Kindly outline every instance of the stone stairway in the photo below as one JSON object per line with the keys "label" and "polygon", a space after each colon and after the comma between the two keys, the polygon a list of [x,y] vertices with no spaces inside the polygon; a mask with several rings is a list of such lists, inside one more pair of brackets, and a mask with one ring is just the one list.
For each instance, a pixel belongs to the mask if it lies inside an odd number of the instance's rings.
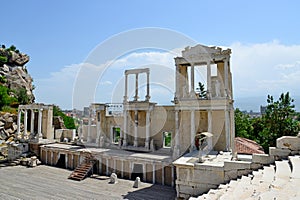
{"label": "stone stairway", "polygon": [[90,171],[92,170],[95,163],[95,160],[91,154],[87,154],[89,155],[86,155],[83,162],[72,172],[68,178],[71,179],[75,180],[80,181],[87,177],[88,176]]}
{"label": "stone stairway", "polygon": [[300,156],[289,156],[287,160],[275,161],[275,165],[265,166],[257,171],[253,171],[253,173],[247,176],[243,176],[239,179],[230,181],[228,184],[222,184],[216,189],[212,189],[208,192],[198,197],[191,197],[190,200],[225,200],[229,199],[234,200],[240,200],[244,199],[251,200],[273,200],[300,199]]}

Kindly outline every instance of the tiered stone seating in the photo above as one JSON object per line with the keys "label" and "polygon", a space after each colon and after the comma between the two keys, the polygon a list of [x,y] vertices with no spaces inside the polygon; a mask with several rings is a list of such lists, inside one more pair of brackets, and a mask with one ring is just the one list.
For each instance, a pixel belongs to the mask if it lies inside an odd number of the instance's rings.
{"label": "tiered stone seating", "polygon": [[189,199],[196,200],[201,200],[205,199],[214,200],[225,200],[229,199],[234,200],[238,200],[245,199],[250,200],[287,199],[300,199],[300,156],[290,156],[287,160],[275,161],[275,165],[265,166],[257,171],[255,171],[251,174],[247,176],[243,176],[239,179],[230,181],[228,184],[223,184],[218,187],[218,189],[211,189],[207,193],[196,198],[192,197]]}

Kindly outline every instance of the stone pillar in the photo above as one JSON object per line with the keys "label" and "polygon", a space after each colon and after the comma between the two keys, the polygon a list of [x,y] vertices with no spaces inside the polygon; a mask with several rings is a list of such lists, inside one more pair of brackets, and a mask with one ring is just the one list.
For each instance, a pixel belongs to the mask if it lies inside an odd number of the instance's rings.
{"label": "stone pillar", "polygon": [[31,134],[34,134],[34,117],[35,117],[34,113],[34,109],[31,109],[31,127],[30,125],[31,130]]}
{"label": "stone pillar", "polygon": [[38,137],[41,138],[43,137],[42,132],[42,109],[39,109],[38,112]]}
{"label": "stone pillar", "polygon": [[116,159],[113,159],[113,172],[116,173]]}
{"label": "stone pillar", "polygon": [[138,97],[139,99],[138,94],[138,75],[140,74],[136,73],[135,83],[136,81],[135,88],[135,95],[134,100],[137,101],[138,101]]}
{"label": "stone pillar", "polygon": [[53,151],[51,149],[51,151],[50,154],[51,152],[50,156],[51,162],[50,160],[50,165],[53,165],[54,161],[53,163]]}
{"label": "stone pillar", "polygon": [[83,130],[83,120],[80,120],[80,124],[79,128],[78,132],[79,131],[78,135],[79,137],[79,141],[82,142]]}
{"label": "stone pillar", "polygon": [[91,120],[92,116],[92,109],[90,105],[89,112],[88,127],[87,142],[88,143],[92,142],[91,141],[91,122],[92,118]]}
{"label": "stone pillar", "polygon": [[129,179],[133,178],[132,177],[133,165],[131,161],[129,161],[129,171],[130,169],[129,174]]}
{"label": "stone pillar", "polygon": [[148,109],[146,112],[146,132],[145,147],[147,149],[149,149],[149,145],[150,131],[150,112]]}
{"label": "stone pillar", "polygon": [[45,164],[48,165],[48,152],[46,148],[45,151]]}
{"label": "stone pillar", "polygon": [[147,88],[146,101],[149,101],[150,99],[150,76],[149,78],[150,74],[151,73],[147,72]]}
{"label": "stone pillar", "polygon": [[153,163],[152,168],[152,183],[155,184],[155,163]]}
{"label": "stone pillar", "polygon": [[226,98],[229,97],[228,90],[228,81],[229,83],[228,76],[228,59],[227,57],[224,61],[224,93]]}
{"label": "stone pillar", "polygon": [[206,111],[208,112],[208,132],[211,133],[212,133],[212,111],[210,110]]}
{"label": "stone pillar", "polygon": [[233,153],[235,153],[235,147],[234,142],[235,134],[235,130],[234,115],[234,110],[233,107],[230,111],[230,144],[231,142],[230,147],[231,148]]}
{"label": "stone pillar", "polygon": [[228,110],[226,108],[225,113],[225,128],[226,144],[226,150],[229,151],[230,149],[230,114]]}
{"label": "stone pillar", "polygon": [[108,177],[109,173],[109,161],[107,157],[106,159],[106,174]]}
{"label": "stone pillar", "polygon": [[211,64],[209,60],[207,63],[207,98],[210,99],[211,97],[211,67],[210,63]]}
{"label": "stone pillar", "polygon": [[190,151],[191,153],[195,148],[195,134],[196,136],[195,129],[195,110],[191,110],[191,119],[190,123],[191,125],[191,129],[190,136],[191,136],[190,140],[191,144]]}
{"label": "stone pillar", "polygon": [[29,110],[25,109],[24,114],[24,132],[22,136],[22,138],[23,140],[27,132],[27,121],[28,111]]}
{"label": "stone pillar", "polygon": [[176,78],[175,82],[176,80],[175,87],[176,88],[175,95],[175,99],[178,99],[180,92],[180,86],[181,88],[180,83],[180,75],[182,75],[178,72],[181,70],[179,69],[179,65],[176,64]]}
{"label": "stone pillar", "polygon": [[66,152],[65,157],[65,166],[67,170],[68,168],[68,154]]}
{"label": "stone pillar", "polygon": [[70,168],[73,169],[74,169],[74,156],[75,155],[71,154],[71,164]]}
{"label": "stone pillar", "polygon": [[138,145],[138,112],[139,111],[135,110],[135,120],[134,135],[134,147],[137,147]]}
{"label": "stone pillar", "polygon": [[98,142],[99,147],[100,145],[101,130],[100,124],[101,126],[101,113],[102,112],[98,111],[96,113],[96,120],[97,118],[96,126],[96,130],[97,134],[96,138],[98,139],[96,139]]}
{"label": "stone pillar", "polygon": [[174,150],[173,157],[176,158],[178,157],[180,152],[180,148],[179,143],[180,143],[179,139],[180,141],[179,130],[179,119],[178,114],[179,114],[178,112],[180,111],[175,110],[175,141]]}
{"label": "stone pillar", "polygon": [[171,182],[171,186],[174,187],[174,183],[175,179],[174,181],[175,176],[174,171],[174,167],[172,164],[171,169],[171,180],[172,178]]}
{"label": "stone pillar", "polygon": [[124,123],[123,132],[124,130],[123,137],[124,137],[123,140],[123,146],[126,147],[127,145],[127,110],[124,110]]}
{"label": "stone pillar", "polygon": [[103,174],[102,173],[102,157],[101,157],[97,160],[99,160],[99,175]]}
{"label": "stone pillar", "polygon": [[162,185],[164,185],[165,172],[164,174],[165,171],[164,170],[164,164],[162,164]]}
{"label": "stone pillar", "polygon": [[143,163],[143,181],[146,182],[146,165],[147,164]]}
{"label": "stone pillar", "polygon": [[128,98],[127,97],[128,83],[128,76],[129,75],[125,74],[125,91],[124,98],[124,102],[127,102]]}
{"label": "stone pillar", "polygon": [[124,160],[121,160],[121,178],[125,177],[124,176]]}
{"label": "stone pillar", "polygon": [[195,89],[194,86],[195,88],[194,83],[195,85],[194,80],[194,67],[195,69],[194,64],[191,64],[191,93],[194,97],[194,92],[195,94],[194,89]]}
{"label": "stone pillar", "polygon": [[18,114],[17,123],[17,137],[20,133],[21,119],[21,110],[18,110]]}

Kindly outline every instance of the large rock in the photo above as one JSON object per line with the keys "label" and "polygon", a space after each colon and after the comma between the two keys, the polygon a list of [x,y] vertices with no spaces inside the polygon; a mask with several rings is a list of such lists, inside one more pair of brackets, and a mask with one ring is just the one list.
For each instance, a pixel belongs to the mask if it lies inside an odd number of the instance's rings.
{"label": "large rock", "polygon": [[65,125],[64,124],[63,118],[60,116],[54,116],[53,119],[53,124],[55,129],[66,129]]}

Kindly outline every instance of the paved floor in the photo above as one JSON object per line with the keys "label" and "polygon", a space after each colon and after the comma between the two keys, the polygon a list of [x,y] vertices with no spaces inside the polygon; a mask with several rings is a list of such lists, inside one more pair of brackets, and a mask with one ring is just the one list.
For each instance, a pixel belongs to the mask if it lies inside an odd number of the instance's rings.
{"label": "paved floor", "polygon": [[103,200],[118,199],[175,199],[176,194],[175,189],[167,186],[155,185],[143,182],[140,188],[133,188],[133,181],[119,179],[118,184],[109,184],[109,178],[105,176],[99,176],[95,175],[80,182],[68,179],[67,178],[71,172],[71,171],[63,169],[42,165],[35,168],[27,168],[22,166],[6,167],[0,168],[0,199],[10,200],[23,199],[53,199],[57,200],[68,199],[99,199]]}

